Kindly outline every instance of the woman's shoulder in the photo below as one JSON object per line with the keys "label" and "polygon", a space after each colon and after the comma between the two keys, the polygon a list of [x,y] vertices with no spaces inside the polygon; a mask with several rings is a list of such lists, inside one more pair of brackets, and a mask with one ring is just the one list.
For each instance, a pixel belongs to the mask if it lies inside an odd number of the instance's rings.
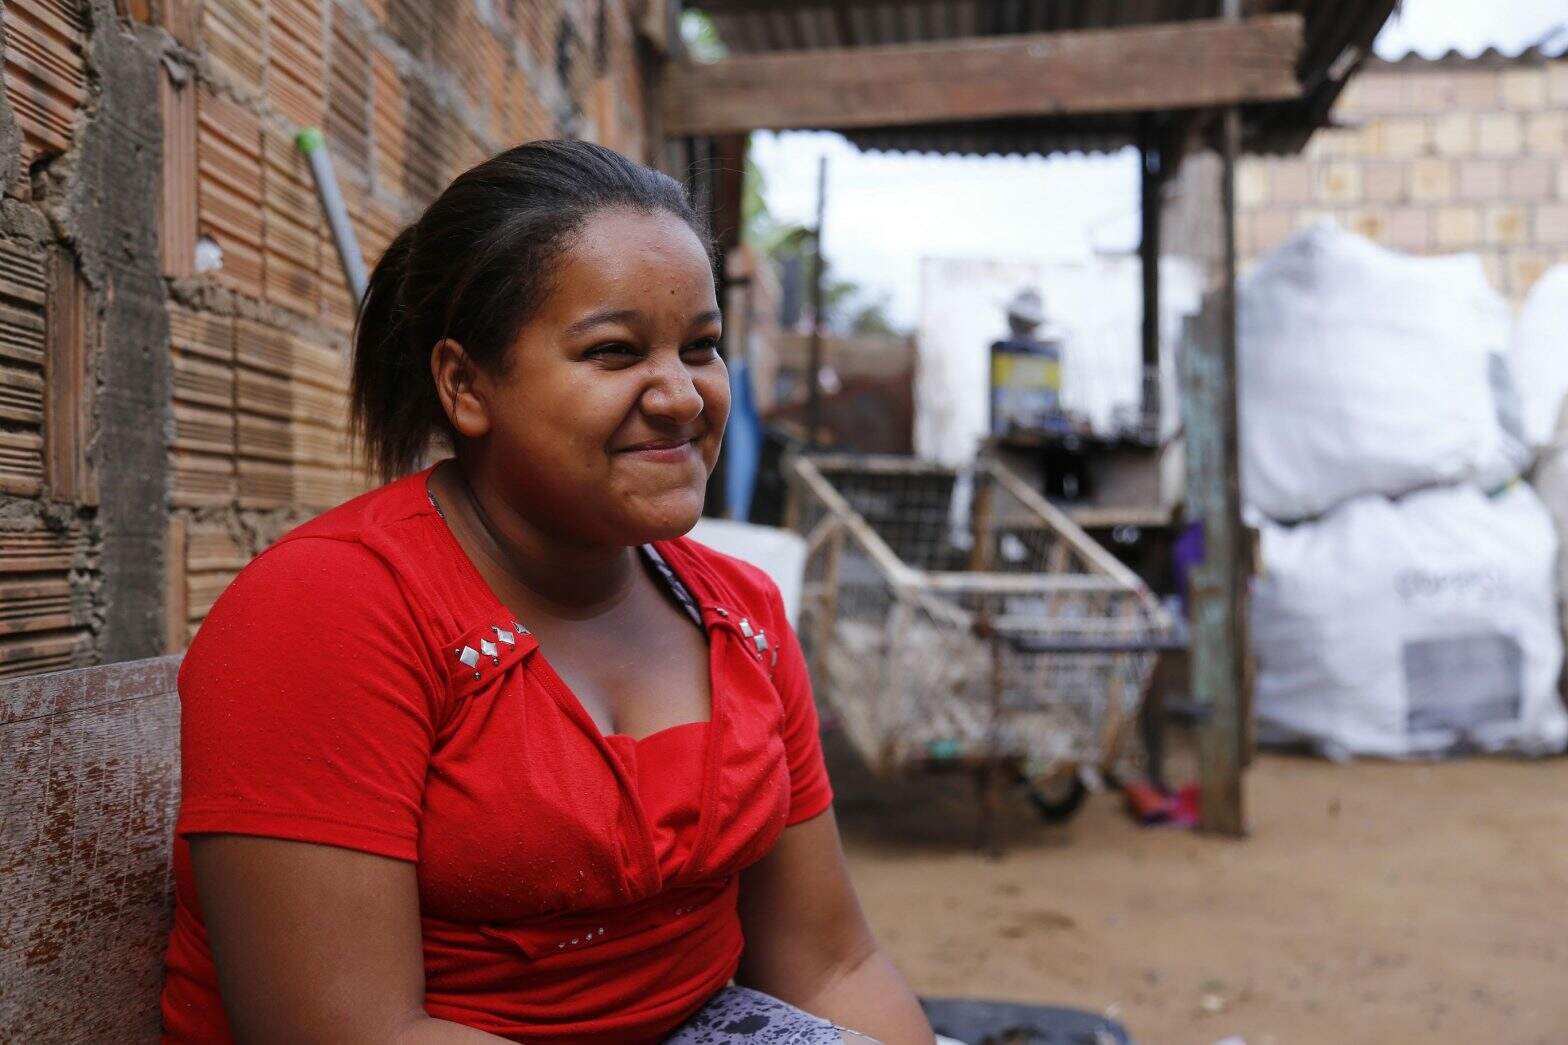
{"label": "woman's shoulder", "polygon": [[765,619],[783,616],[783,600],[777,584],[769,574],[756,565],[711,547],[692,537],[688,536],[655,545],[687,583],[697,589],[693,592],[700,600],[734,604],[751,615]]}
{"label": "woman's shoulder", "polygon": [[210,610],[201,632],[214,632],[265,625],[273,633],[291,633],[308,628],[332,630],[375,625],[405,628],[415,624],[408,596],[407,556],[400,553],[399,531],[419,513],[409,509],[410,476],[368,492],[294,528],[264,550],[243,567]]}

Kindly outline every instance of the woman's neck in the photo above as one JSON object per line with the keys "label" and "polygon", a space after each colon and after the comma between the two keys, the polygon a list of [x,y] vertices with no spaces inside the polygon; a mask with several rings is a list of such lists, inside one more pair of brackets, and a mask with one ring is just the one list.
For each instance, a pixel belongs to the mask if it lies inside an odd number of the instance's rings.
{"label": "woman's neck", "polygon": [[636,573],[635,551],[630,547],[581,545],[558,539],[536,526],[509,505],[504,498],[464,472],[456,459],[441,467],[449,473],[448,489],[454,490],[461,515],[460,522],[484,558],[513,586],[522,588],[540,608],[558,617],[579,619],[600,616],[621,602],[631,592]]}

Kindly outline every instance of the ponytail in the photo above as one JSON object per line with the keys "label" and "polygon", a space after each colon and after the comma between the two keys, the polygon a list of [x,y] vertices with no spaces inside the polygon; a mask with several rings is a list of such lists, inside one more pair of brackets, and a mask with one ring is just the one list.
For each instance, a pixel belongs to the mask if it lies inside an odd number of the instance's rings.
{"label": "ponytail", "polygon": [[417,225],[410,225],[398,234],[375,265],[356,316],[351,384],[351,427],[368,467],[385,482],[413,470],[421,458],[431,429],[444,415],[429,375],[428,346],[420,346],[411,335],[404,306],[404,288],[413,255]]}

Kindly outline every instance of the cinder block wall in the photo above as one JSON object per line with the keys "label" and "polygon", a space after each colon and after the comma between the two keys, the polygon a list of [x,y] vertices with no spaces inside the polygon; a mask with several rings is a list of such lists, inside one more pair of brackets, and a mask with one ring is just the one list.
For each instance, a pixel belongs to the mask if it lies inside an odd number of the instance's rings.
{"label": "cinder block wall", "polygon": [[1237,171],[1238,249],[1245,260],[1266,251],[1299,227],[1326,216],[1386,246],[1417,253],[1478,252],[1495,286],[1517,304],[1547,266],[1568,260],[1568,56],[1550,58],[1532,50],[1514,58],[1496,56],[1369,62],[1351,81],[1334,108],[1334,119],[1345,127],[1319,131],[1299,157],[1245,159]]}
{"label": "cinder block wall", "polygon": [[291,527],[369,486],[348,452],[346,394],[352,303],[295,134],[306,125],[323,129],[367,264],[453,175],[512,143],[553,135],[589,137],[646,160],[653,145],[646,92],[662,33],[663,5],[654,0],[39,0],[3,3],[4,102],[0,104],[0,635],[0,678],[181,649],[236,570]]}

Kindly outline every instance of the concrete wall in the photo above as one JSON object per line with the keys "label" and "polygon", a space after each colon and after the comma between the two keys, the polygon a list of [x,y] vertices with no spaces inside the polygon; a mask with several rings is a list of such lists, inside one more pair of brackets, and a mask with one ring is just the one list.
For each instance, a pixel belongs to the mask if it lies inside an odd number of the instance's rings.
{"label": "concrete wall", "polygon": [[589,137],[646,160],[653,149],[647,91],[664,6],[652,0],[199,0],[14,0],[2,6],[5,99],[0,105],[0,629],[0,677],[179,650],[238,568],[291,527],[367,487],[347,444],[346,389],[352,304],[295,135],[304,126],[322,127],[368,264],[450,177],[509,144],[550,135]]}

